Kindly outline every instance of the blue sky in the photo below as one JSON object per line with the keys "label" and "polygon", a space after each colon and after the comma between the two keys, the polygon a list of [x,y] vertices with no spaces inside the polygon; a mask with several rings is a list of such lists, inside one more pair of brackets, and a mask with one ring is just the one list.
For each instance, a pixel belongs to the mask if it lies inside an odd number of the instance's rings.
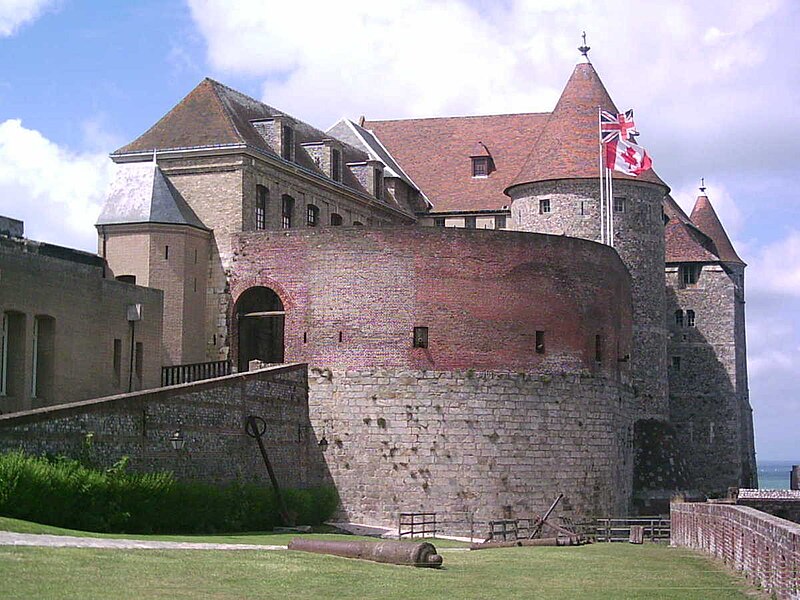
{"label": "blue sky", "polygon": [[207,75],[325,129],[340,117],[391,118],[551,110],[576,61],[580,32],[586,29],[593,63],[619,108],[635,107],[641,142],[653,157],[655,168],[685,208],[690,210],[700,176],[706,177],[710,199],[747,264],[749,370],[759,458],[800,460],[800,252],[800,211],[796,161],[800,151],[800,61],[796,60],[796,31],[800,30],[800,3],[789,0],[628,3],[575,0],[438,1],[404,0],[370,2],[168,1],[0,0],[0,214],[24,219],[29,238],[94,250],[94,224],[112,168],[106,154],[143,133]]}

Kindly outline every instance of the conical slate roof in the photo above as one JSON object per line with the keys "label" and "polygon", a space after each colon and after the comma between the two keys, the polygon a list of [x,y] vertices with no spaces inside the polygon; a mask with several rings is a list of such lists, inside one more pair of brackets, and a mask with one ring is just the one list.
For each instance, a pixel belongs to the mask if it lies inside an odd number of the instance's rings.
{"label": "conical slate roof", "polygon": [[713,241],[717,254],[721,261],[741,264],[745,264],[737,254],[706,194],[702,194],[697,199],[691,214],[690,218],[693,224]]}
{"label": "conical slate roof", "polygon": [[[598,108],[617,114],[617,109],[591,63],[581,63],[576,66],[554,110],[549,117],[520,172],[506,190],[520,184],[559,179],[598,178],[599,169],[598,126]],[[648,170],[635,178],[616,172],[612,175],[616,179],[634,179],[667,187],[654,171]]]}
{"label": "conical slate roof", "polygon": [[104,205],[96,225],[106,225],[132,223],[152,223],[186,225],[206,230],[207,228],[188,205],[176,188],[169,181],[154,162],[126,163],[118,165],[115,177],[110,186]]}

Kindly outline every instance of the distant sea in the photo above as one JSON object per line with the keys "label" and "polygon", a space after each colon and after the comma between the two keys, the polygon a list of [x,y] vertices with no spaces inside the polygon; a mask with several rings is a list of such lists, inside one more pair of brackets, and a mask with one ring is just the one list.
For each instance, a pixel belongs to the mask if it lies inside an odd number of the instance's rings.
{"label": "distant sea", "polygon": [[793,461],[758,461],[758,481],[760,489],[790,489],[790,476],[792,465],[796,465],[800,464],[800,459]]}

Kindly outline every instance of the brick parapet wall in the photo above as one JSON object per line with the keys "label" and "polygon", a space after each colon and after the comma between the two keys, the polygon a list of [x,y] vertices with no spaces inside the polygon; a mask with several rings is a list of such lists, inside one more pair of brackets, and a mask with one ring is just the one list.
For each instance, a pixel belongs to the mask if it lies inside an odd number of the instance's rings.
{"label": "brick parapet wall", "polygon": [[725,504],[673,503],[671,507],[671,545],[684,546],[710,554],[724,561],[729,567],[744,572],[749,579],[778,599],[800,599],[800,525],[767,514],[752,508]]}
{"label": "brick parapet wall", "polygon": [[[129,456],[131,469],[137,471],[173,471],[178,478],[220,482],[243,480],[267,481],[267,474],[255,441],[244,432],[245,418],[252,414],[264,418],[268,425],[264,440],[280,483],[292,487],[307,487],[321,483],[321,455],[308,418],[307,391],[307,370],[305,364],[271,368],[210,380],[0,416],[0,450],[21,449],[30,454],[78,455],[87,434],[93,434],[92,455],[102,467],[110,466],[123,455]],[[180,453],[171,447],[170,436],[179,427],[187,441]]]}
{"label": "brick parapet wall", "polygon": [[632,394],[629,387],[596,375],[549,375],[527,372],[473,371],[430,371],[395,369],[332,370],[312,367],[309,378],[311,419],[318,434],[329,441],[325,459],[341,498],[344,515],[357,522],[392,525],[398,511],[436,511],[450,532],[469,533],[468,518],[472,517],[481,533],[490,519],[527,518],[545,511],[560,492],[566,494],[557,514],[579,517],[628,513],[632,490],[633,452]]}
{"label": "brick parapet wall", "polygon": [[[437,370],[470,369],[598,373],[625,381],[629,370],[631,308],[628,272],[613,249],[581,239],[518,232],[433,228],[341,228],[239,234],[239,250],[235,258],[230,293],[235,301],[252,286],[266,286],[278,293],[286,312],[285,331],[286,359],[323,367],[344,369],[387,366]],[[429,347],[413,348],[412,333],[416,326],[429,327]],[[536,331],[544,331],[545,352],[536,352]],[[601,361],[595,359],[595,336],[601,335]],[[228,319],[236,327],[235,314]]]}

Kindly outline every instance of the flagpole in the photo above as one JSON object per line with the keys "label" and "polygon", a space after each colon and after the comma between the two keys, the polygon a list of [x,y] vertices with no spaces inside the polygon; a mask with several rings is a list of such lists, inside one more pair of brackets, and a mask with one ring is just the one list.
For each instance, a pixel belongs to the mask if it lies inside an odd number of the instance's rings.
{"label": "flagpole", "polygon": [[601,122],[601,107],[598,105],[598,137],[599,159],[599,172],[600,194],[599,210],[600,218],[600,232],[601,236],[600,243],[606,243],[605,235],[604,208],[605,197],[604,194],[604,164]]}
{"label": "flagpole", "polygon": [[608,187],[609,187],[607,196],[608,198],[609,224],[609,234],[610,244],[613,248],[615,242],[614,221],[613,191],[613,173],[612,169],[608,169],[607,174]]}

